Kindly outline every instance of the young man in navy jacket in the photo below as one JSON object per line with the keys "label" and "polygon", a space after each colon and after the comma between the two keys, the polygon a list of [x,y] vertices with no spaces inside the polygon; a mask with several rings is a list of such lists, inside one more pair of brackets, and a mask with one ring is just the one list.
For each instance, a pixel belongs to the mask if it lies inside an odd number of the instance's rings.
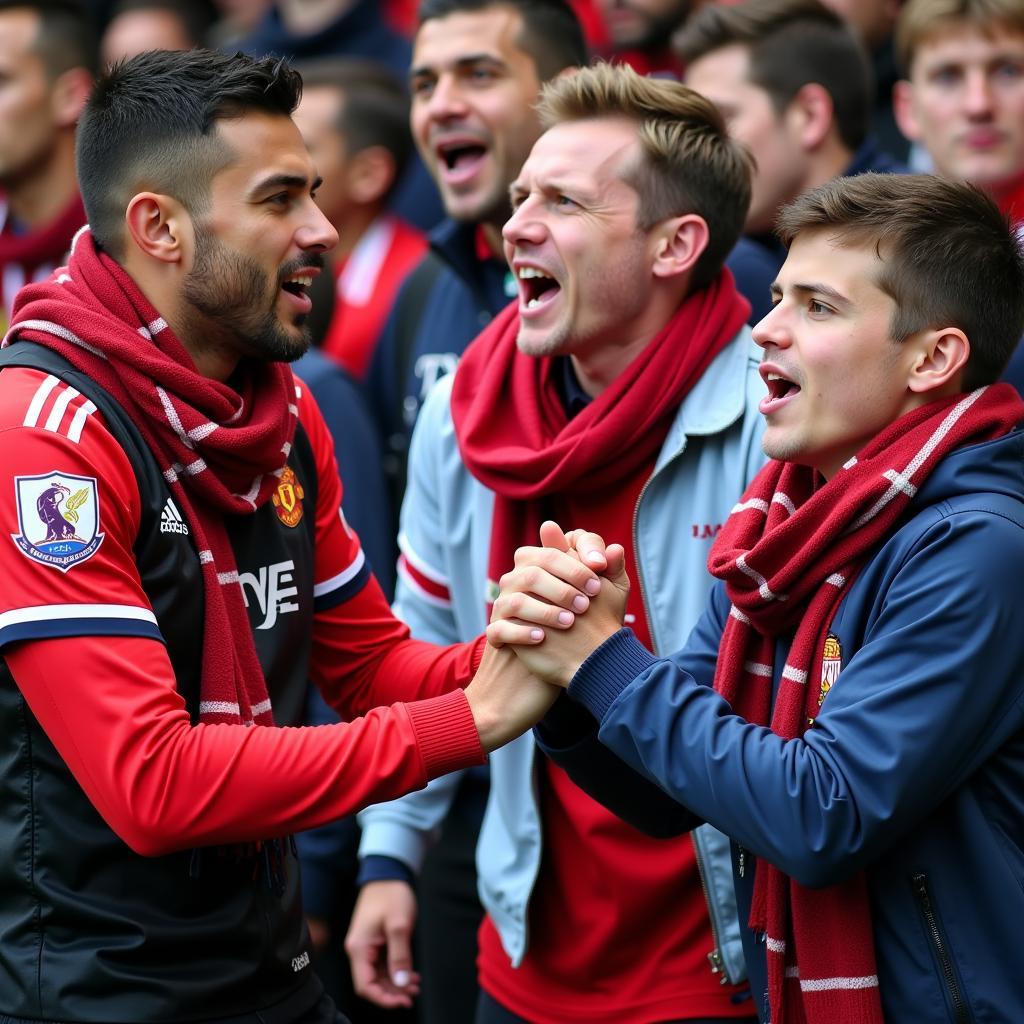
{"label": "young man in navy jacket", "polygon": [[[708,568],[719,580],[704,616],[681,651],[662,660],[649,655],[620,624],[627,586],[618,546],[603,547],[593,535],[576,537],[576,552],[611,578],[571,628],[557,626],[557,614],[588,576],[553,523],[542,531],[549,548],[523,548],[496,604],[491,640],[512,643],[536,674],[566,688],[580,715],[576,724],[541,725],[543,743],[586,789],[648,827],[709,821],[730,836],[748,967],[763,1022],[1024,1020],[1024,993],[1010,964],[1023,907],[1024,719],[1019,581],[1024,570],[1024,433],[1018,427],[1024,408],[1008,384],[996,383],[1024,325],[1024,265],[1009,226],[992,201],[971,187],[928,176],[867,175],[825,184],[785,209],[778,230],[790,253],[773,288],[776,307],[753,331],[763,355],[765,450],[773,458],[737,504],[713,547]],[[507,695],[493,691],[492,713],[497,717]]]}

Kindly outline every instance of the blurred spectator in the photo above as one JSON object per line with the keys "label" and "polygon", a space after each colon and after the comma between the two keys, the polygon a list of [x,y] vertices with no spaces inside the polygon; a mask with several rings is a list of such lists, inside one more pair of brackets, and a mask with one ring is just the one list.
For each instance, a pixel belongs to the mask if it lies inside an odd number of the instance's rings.
{"label": "blurred spectator", "polygon": [[236,48],[238,43],[249,35],[266,15],[273,0],[213,0],[217,13],[217,19],[207,32],[206,45],[224,50]]}
{"label": "blurred spectator", "polygon": [[[872,96],[869,64],[862,45],[840,18],[817,0],[752,0],[733,6],[706,5],[691,17],[674,42],[687,65],[685,82],[711,99],[724,114],[732,135],[747,146],[757,161],[746,228],[749,237],[774,259],[774,271],[780,269],[786,253],[771,233],[779,209],[807,190],[838,176],[869,171],[896,171],[904,169],[876,146],[868,131]],[[763,304],[768,296],[749,297]]]}
{"label": "blurred spectator", "polygon": [[323,181],[316,196],[319,204],[339,233],[339,243],[332,255],[336,276],[334,314],[320,349],[358,377],[362,377],[402,280],[427,250],[425,237],[386,209],[387,201],[414,148],[408,126],[409,104],[404,85],[382,65],[353,58],[339,58],[300,65],[304,83],[303,96],[294,116]]}
{"label": "blurred spectator", "polygon": [[84,8],[72,0],[50,0],[44,3],[0,0],[0,300],[0,324],[5,332],[14,295],[25,282],[45,278],[64,259],[75,231],[85,222],[85,212],[78,194],[74,160],[75,126],[90,91],[96,67],[96,44],[91,22]]}
{"label": "blurred spectator", "polygon": [[186,50],[203,44],[214,17],[214,10],[202,0],[120,0],[113,9],[112,15],[103,32],[100,45],[101,57],[104,65],[153,49]]}
{"label": "blurred spectator", "polygon": [[[897,83],[894,99],[899,126],[908,138],[923,146],[937,174],[971,183],[989,193],[1018,227],[1018,237],[1024,236],[1024,5],[1018,0],[910,0],[901,13],[897,30],[897,47],[900,65],[907,78]],[[1018,346],[1004,376],[1024,395],[1024,347]]]}
{"label": "blurred spectator", "polygon": [[872,121],[872,132],[880,147],[895,158],[905,162],[909,155],[909,144],[898,128],[893,111],[893,88],[899,76],[895,54],[894,31],[902,0],[822,0],[826,5],[842,17],[858,34],[868,51],[871,61],[875,88]]}
{"label": "blurred spectator", "polygon": [[[318,0],[317,4],[302,0],[276,0],[250,34],[238,43],[239,48],[252,55],[274,53],[300,61],[329,57],[354,57],[376,61],[385,65],[404,81],[408,72],[411,49],[409,40],[389,25],[378,0]],[[421,162],[415,158],[410,163],[394,194],[391,205],[395,212],[407,221],[424,230],[435,226],[444,213],[436,190]]]}
{"label": "blurred spectator", "polygon": [[672,35],[684,22],[690,12],[692,0],[596,0],[596,6],[602,17],[608,38],[608,47],[601,55],[611,60],[629,64],[642,74],[664,74],[679,78],[682,72],[682,65],[670,44]]}

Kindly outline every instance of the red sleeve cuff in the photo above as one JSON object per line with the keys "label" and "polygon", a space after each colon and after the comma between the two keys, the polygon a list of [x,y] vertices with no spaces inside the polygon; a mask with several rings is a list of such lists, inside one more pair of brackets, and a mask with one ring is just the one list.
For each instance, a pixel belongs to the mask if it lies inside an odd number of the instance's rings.
{"label": "red sleeve cuff", "polygon": [[484,763],[486,759],[468,702],[462,690],[456,690],[436,698],[408,703],[406,706],[423,760],[428,780],[461,768]]}

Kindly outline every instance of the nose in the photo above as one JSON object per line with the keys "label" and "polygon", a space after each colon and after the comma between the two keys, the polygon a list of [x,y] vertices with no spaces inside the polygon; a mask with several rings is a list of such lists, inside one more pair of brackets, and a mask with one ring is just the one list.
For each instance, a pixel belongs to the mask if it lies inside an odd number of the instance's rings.
{"label": "nose", "polygon": [[462,88],[454,75],[446,73],[439,76],[434,83],[429,95],[424,101],[426,112],[431,119],[438,121],[443,121],[464,116],[467,110],[467,106]]}
{"label": "nose", "polygon": [[966,75],[964,102],[968,114],[975,117],[981,117],[989,115],[992,110],[992,87],[987,72],[983,69],[973,69]]}
{"label": "nose", "polygon": [[513,247],[524,242],[532,244],[538,244],[543,240],[545,228],[539,214],[538,204],[531,198],[526,198],[512,213],[502,230],[503,237],[506,244]]}
{"label": "nose", "polygon": [[781,348],[787,347],[790,340],[783,303],[779,301],[752,329],[752,337],[756,344],[763,349],[771,345]]}
{"label": "nose", "polygon": [[309,212],[307,217],[296,233],[296,242],[302,250],[324,253],[334,249],[338,242],[339,237],[337,231],[316,203],[311,198],[306,206]]}

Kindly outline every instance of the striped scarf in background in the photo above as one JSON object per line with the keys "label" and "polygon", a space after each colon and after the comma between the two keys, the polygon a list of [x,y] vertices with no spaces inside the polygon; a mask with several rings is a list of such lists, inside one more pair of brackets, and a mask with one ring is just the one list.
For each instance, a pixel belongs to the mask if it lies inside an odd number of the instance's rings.
{"label": "striped scarf in background", "polygon": [[[709,571],[725,583],[732,607],[721,642],[714,685],[737,714],[786,738],[801,737],[818,713],[821,700],[821,665],[829,626],[855,575],[898,523],[915,493],[942,459],[957,448],[1003,436],[1024,417],[1024,406],[1010,385],[1000,384],[936,401],[908,413],[884,430],[826,484],[812,468],[772,461],[755,478],[721,530],[709,555]],[[805,888],[762,859],[755,878],[750,927],[765,933],[772,1024],[883,1024],[868,892],[863,871],[823,890]],[[773,708],[772,704],[775,637],[796,628]]]}

